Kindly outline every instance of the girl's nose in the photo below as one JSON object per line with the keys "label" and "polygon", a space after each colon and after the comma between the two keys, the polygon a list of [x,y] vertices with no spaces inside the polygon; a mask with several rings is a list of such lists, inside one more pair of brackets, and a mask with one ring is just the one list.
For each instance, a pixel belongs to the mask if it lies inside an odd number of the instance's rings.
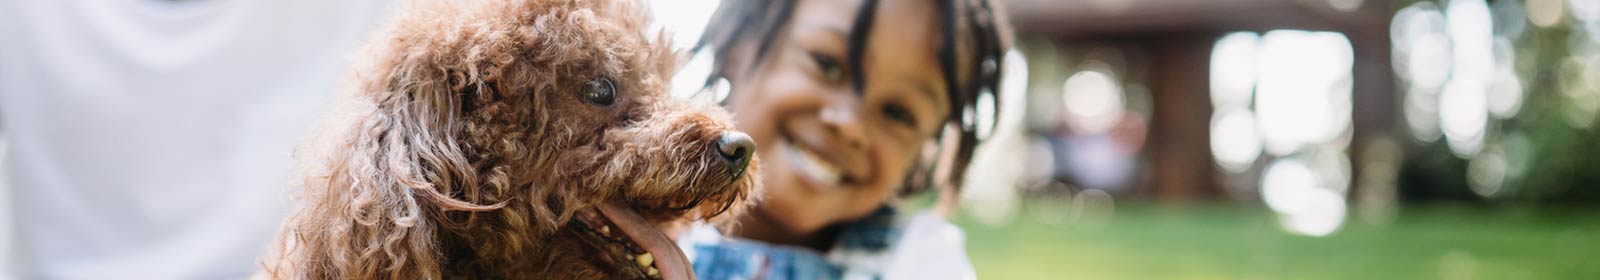
{"label": "girl's nose", "polygon": [[865,148],[865,128],[858,112],[861,105],[856,96],[851,95],[847,97],[841,97],[822,109],[818,116],[820,121],[833,138],[831,142],[843,145],[853,152],[859,151]]}

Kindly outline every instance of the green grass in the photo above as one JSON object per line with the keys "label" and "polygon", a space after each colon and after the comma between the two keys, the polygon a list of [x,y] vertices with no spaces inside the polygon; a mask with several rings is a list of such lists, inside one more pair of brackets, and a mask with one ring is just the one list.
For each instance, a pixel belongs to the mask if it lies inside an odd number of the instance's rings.
{"label": "green grass", "polygon": [[985,225],[967,216],[954,219],[967,231],[967,249],[981,279],[1600,279],[1600,213],[1584,210],[1485,209],[1442,205],[1404,208],[1388,224],[1374,225],[1351,218],[1340,231],[1320,238],[1290,234],[1280,228],[1273,213],[1261,206],[1190,205],[1181,207],[1119,202],[1113,214],[1097,227],[1092,224],[1043,223],[1025,213],[1003,225]]}

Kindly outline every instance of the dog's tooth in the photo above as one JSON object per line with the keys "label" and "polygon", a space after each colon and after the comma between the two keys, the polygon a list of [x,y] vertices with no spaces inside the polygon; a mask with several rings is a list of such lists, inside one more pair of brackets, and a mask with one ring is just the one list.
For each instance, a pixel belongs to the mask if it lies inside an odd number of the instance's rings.
{"label": "dog's tooth", "polygon": [[653,267],[652,267],[647,270],[647,274],[650,276],[658,276],[659,274],[659,270]]}
{"label": "dog's tooth", "polygon": [[635,259],[636,263],[641,267],[650,267],[653,263],[653,257],[649,252],[638,255]]}
{"label": "dog's tooth", "polygon": [[610,236],[611,231],[610,230],[609,226],[602,226],[599,231],[600,231],[600,233],[606,236]]}

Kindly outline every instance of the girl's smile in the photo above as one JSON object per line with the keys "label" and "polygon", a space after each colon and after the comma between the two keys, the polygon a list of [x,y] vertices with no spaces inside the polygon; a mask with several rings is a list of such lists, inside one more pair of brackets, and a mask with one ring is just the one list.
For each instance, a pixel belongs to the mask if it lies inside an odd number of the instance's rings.
{"label": "girl's smile", "polygon": [[845,178],[837,164],[829,162],[810,149],[797,146],[788,141],[784,141],[781,145],[782,154],[788,165],[795,170],[801,181],[814,188],[825,188],[843,184]]}

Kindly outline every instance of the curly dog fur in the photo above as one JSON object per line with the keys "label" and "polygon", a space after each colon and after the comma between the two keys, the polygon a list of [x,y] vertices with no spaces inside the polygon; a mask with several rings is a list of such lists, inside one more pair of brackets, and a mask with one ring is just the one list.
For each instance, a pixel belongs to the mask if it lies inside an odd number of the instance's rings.
{"label": "curly dog fur", "polygon": [[[582,211],[613,202],[636,211],[659,228],[697,219],[722,219],[746,205],[757,181],[752,175],[757,164],[749,161],[749,172],[727,172],[729,163],[716,151],[717,139],[733,129],[725,110],[672,99],[666,94],[667,82],[680,57],[667,48],[666,35],[646,33],[649,17],[643,4],[630,1],[532,0],[524,1],[425,1],[411,4],[362,52],[338,107],[296,154],[301,164],[297,207],[292,211],[265,266],[267,275],[278,279],[395,279],[484,278],[593,279],[638,278],[640,274],[613,266],[631,261],[581,234],[575,224]],[[586,101],[582,95],[603,77],[615,83],[616,102],[607,106]]]}

